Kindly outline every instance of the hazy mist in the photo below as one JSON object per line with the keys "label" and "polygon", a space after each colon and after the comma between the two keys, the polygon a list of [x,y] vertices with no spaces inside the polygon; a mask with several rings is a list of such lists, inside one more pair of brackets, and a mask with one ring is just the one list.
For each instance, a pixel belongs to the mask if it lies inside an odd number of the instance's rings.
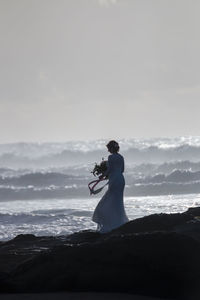
{"label": "hazy mist", "polygon": [[98,0],[0,0],[0,134],[0,143],[23,141],[62,141],[76,139],[120,138],[187,135],[199,135],[200,120],[199,116],[200,102],[200,36],[199,32],[200,24],[199,12],[200,4],[198,0]]}

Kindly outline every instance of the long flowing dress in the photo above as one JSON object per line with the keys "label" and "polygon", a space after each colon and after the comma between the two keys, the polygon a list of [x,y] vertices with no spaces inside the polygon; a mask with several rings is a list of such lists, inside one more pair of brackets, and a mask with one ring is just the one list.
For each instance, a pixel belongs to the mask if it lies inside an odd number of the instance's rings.
{"label": "long flowing dress", "polygon": [[108,175],[109,182],[108,183],[108,189],[99,202],[95,209],[93,215],[92,220],[97,223],[97,230],[102,233],[108,232],[115,228],[116,228],[129,221],[124,208],[123,197],[124,188],[125,184],[125,180],[123,175],[124,169],[124,160],[123,156],[118,153],[114,153],[108,156],[107,167],[106,175]]}

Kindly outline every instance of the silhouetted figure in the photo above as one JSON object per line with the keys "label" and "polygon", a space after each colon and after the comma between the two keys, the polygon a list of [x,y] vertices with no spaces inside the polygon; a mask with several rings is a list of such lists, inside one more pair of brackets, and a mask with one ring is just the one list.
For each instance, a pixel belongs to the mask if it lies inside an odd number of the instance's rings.
{"label": "silhouetted figure", "polygon": [[123,196],[125,181],[123,174],[124,170],[124,159],[122,155],[118,153],[119,151],[119,145],[116,141],[112,140],[106,145],[108,150],[111,154],[108,157],[107,166],[107,170],[104,176],[108,176],[109,181],[108,184],[108,189],[96,207],[93,215],[92,220],[97,223],[97,230],[102,233],[111,231],[112,229],[116,228],[129,221],[124,209]]}

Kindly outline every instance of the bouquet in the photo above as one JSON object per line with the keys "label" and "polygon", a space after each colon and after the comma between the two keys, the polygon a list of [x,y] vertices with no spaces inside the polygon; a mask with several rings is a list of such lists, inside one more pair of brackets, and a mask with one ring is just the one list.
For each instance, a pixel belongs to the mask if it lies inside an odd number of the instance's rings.
{"label": "bouquet", "polygon": [[[97,176],[101,178],[105,176],[104,175],[107,169],[107,161],[105,161],[102,157],[102,160],[100,164],[95,163],[95,165],[93,171],[91,173],[95,176]],[[107,179],[107,176],[106,177]]]}
{"label": "bouquet", "polygon": [[105,161],[102,157],[102,160],[100,164],[95,163],[94,169],[90,172],[95,176],[97,176],[100,178],[95,180],[94,180],[89,183],[88,186],[88,187],[90,191],[90,195],[99,193],[108,183],[108,182],[98,189],[95,190],[94,188],[102,181],[109,178],[108,177],[106,174],[106,176],[104,175],[107,169],[107,161]]}

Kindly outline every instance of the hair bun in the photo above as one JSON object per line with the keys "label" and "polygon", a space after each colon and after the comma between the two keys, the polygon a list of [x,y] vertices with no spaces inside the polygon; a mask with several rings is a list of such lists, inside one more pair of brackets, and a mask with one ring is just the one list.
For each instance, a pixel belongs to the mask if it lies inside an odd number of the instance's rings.
{"label": "hair bun", "polygon": [[108,141],[110,142],[106,145],[109,150],[114,150],[114,152],[118,152],[119,150],[119,144],[114,140],[110,140],[112,141]]}

